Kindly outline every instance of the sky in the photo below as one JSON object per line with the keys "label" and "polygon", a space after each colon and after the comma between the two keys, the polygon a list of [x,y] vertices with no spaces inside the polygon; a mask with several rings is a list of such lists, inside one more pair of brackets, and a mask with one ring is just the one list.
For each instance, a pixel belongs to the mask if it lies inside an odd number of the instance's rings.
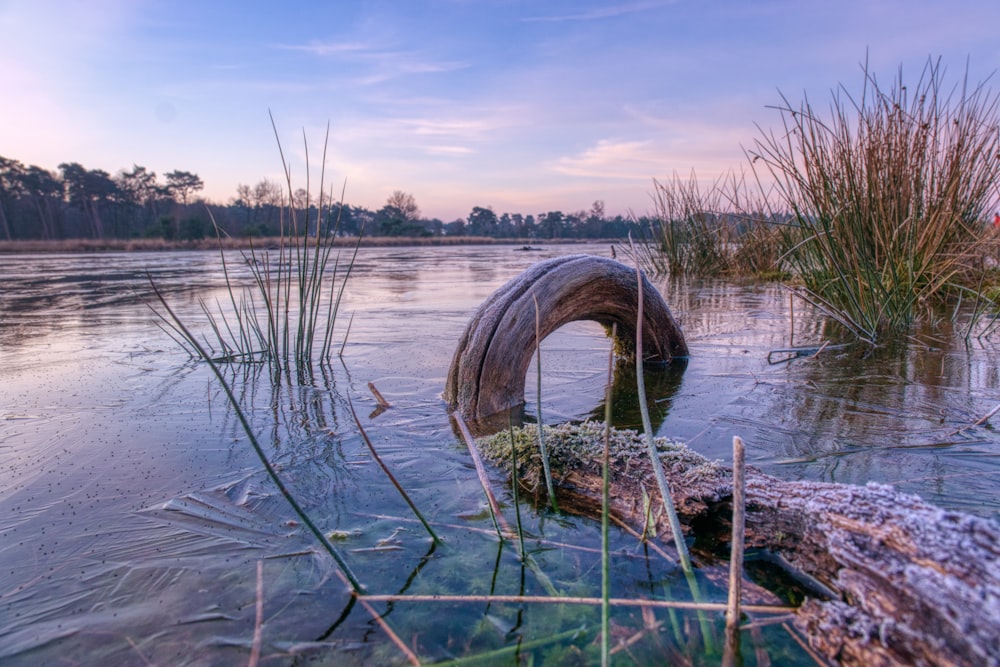
{"label": "sky", "polygon": [[449,221],[467,216],[475,205],[513,214],[587,210],[600,199],[608,215],[651,212],[653,180],[694,174],[705,183],[749,165],[745,152],[763,132],[780,127],[781,97],[827,109],[835,87],[860,91],[863,65],[887,83],[902,69],[904,80],[916,81],[929,58],[940,59],[949,84],[968,80],[1000,89],[1000,3],[996,0],[633,0],[359,0],[296,1],[146,0],[0,0],[0,155],[55,171],[60,163],[75,162],[113,174],[139,164],[161,175],[176,169],[197,173],[205,183],[203,197],[222,204],[234,198],[238,185],[283,179],[281,149],[290,168],[294,187],[317,189],[325,163],[324,190],[345,188],[345,202],[378,210],[395,189],[413,194],[424,216]]}

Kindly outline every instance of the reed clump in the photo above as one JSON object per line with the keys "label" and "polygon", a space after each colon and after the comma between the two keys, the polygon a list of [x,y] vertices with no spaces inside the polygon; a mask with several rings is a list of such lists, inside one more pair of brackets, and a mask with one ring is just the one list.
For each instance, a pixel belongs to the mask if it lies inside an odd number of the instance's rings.
{"label": "reed clump", "polygon": [[826,311],[859,336],[870,341],[907,330],[922,308],[978,291],[989,249],[996,247],[996,238],[985,221],[998,200],[1000,177],[1000,120],[997,96],[981,84],[971,87],[966,78],[948,90],[940,61],[929,61],[914,87],[905,85],[901,68],[888,87],[881,85],[866,64],[860,97],[852,95],[842,86],[834,92],[829,114],[821,114],[807,99],[795,107],[785,97],[778,108],[783,124],[778,132],[764,133],[749,153],[755,169],[776,182],[775,206],[789,212],[795,226],[782,228],[789,249],[783,258],[802,280],[801,296]]}
{"label": "reed clump", "polygon": [[[339,236],[342,206],[337,206],[332,191],[325,191],[326,150],[329,140],[329,127],[324,143],[318,190],[311,185],[308,142],[304,140],[306,160],[306,181],[304,189],[294,190],[292,175],[272,119],[287,186],[280,217],[280,235],[260,247],[250,238],[247,247],[237,246],[241,262],[250,274],[250,286],[235,285],[226,251],[230,245],[217,224],[218,249],[227,289],[227,304],[200,302],[213,335],[204,341],[206,350],[215,363],[267,363],[275,379],[291,370],[309,373],[317,361],[323,363],[330,359],[333,346],[333,332],[344,291],[360,246],[361,234],[355,242],[348,261],[341,262]],[[196,357],[197,345],[174,326],[175,338]]]}
{"label": "reed clump", "polygon": [[653,200],[655,212],[652,236],[643,243],[627,250],[647,270],[654,273],[699,277],[736,276],[784,276],[780,259],[787,249],[785,237],[778,226],[788,217],[771,213],[767,201],[748,185],[744,173],[731,173],[704,188],[693,171],[686,180],[675,173],[670,179],[654,180]]}

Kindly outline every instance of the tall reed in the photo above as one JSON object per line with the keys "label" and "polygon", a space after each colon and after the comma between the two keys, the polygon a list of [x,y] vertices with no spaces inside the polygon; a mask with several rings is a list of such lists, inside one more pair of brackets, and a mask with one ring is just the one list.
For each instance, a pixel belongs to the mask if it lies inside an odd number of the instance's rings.
{"label": "tall reed", "polygon": [[360,234],[346,266],[342,266],[339,253],[334,253],[342,206],[336,206],[332,191],[326,193],[326,152],[329,141],[329,125],[325,136],[317,195],[312,188],[308,142],[303,135],[306,164],[305,189],[295,192],[292,175],[272,116],[272,125],[281,158],[287,189],[280,218],[280,232],[276,251],[259,248],[251,242],[248,250],[239,249],[242,262],[251,274],[252,288],[241,288],[234,284],[221,239],[222,231],[215,227],[220,238],[219,250],[228,293],[229,311],[217,303],[214,309],[203,301],[202,308],[214,333],[218,351],[212,356],[219,362],[255,361],[269,364],[277,379],[283,371],[308,369],[317,361],[328,361],[331,354],[334,327],[345,288],[356,258],[361,239]]}
{"label": "tall reed", "polygon": [[765,195],[752,184],[748,184],[744,173],[731,172],[705,187],[693,172],[686,180],[675,174],[669,179],[654,181],[655,220],[652,237],[637,246],[627,249],[650,273],[696,276],[772,276],[780,271],[780,259],[785,249],[785,239],[775,223],[782,223],[785,216],[771,214]]}
{"label": "tall reed", "polygon": [[777,183],[777,206],[791,213],[798,228],[785,234],[791,248],[785,257],[805,283],[801,295],[828,312],[862,338],[874,342],[881,337],[907,329],[920,307],[973,289],[983,268],[984,249],[989,233],[985,219],[1000,197],[1000,120],[997,95],[980,84],[971,88],[966,77],[955,87],[947,90],[941,61],[928,61],[915,86],[907,87],[901,69],[886,89],[865,64],[861,96],[853,96],[842,86],[834,93],[830,115],[823,115],[806,100],[796,107],[782,97],[780,131],[764,133],[749,153],[754,168]]}
{"label": "tall reed", "polygon": [[353,573],[345,559],[299,503],[284,483],[265,453],[246,415],[228,382],[217,364],[168,304],[164,295],[155,284],[150,276],[148,276],[152,290],[164,311],[163,319],[168,320],[179,334],[193,346],[198,355],[204,359],[221,385],[251,445],[271,480],[299,518],[334,560],[355,594],[364,592],[364,587]]}

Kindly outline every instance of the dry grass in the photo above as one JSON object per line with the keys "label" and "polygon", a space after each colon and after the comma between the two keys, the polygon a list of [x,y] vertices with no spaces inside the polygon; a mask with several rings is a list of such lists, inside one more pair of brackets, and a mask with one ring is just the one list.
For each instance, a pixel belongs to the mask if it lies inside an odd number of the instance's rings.
{"label": "dry grass", "polygon": [[842,86],[834,95],[828,118],[805,101],[796,108],[785,99],[778,109],[784,122],[780,131],[763,134],[750,154],[757,168],[777,182],[778,206],[792,213],[797,227],[785,234],[791,248],[785,257],[804,282],[803,296],[820,306],[860,336],[873,342],[884,335],[904,332],[918,314],[919,308],[978,291],[987,247],[996,240],[986,222],[998,200],[1000,177],[1000,121],[997,96],[981,85],[971,88],[965,79],[951,91],[944,88],[944,71],[937,62],[929,62],[915,86],[906,86],[901,70],[886,89],[866,67],[860,97],[852,96]]}
{"label": "dry grass", "polygon": [[748,185],[743,174],[731,173],[705,188],[693,172],[686,181],[676,175],[666,181],[654,180],[655,225],[652,239],[634,249],[633,253],[644,268],[654,273],[703,277],[718,276],[743,276],[772,277],[780,273],[780,258],[787,248],[778,223],[788,216],[772,216],[764,198]]}

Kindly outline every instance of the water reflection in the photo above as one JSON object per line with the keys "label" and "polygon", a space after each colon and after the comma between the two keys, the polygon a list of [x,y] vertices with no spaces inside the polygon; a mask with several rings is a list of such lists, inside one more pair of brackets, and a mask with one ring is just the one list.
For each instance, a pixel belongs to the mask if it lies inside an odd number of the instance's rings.
{"label": "water reflection", "polygon": [[[677,359],[669,364],[647,365],[644,369],[643,378],[647,401],[647,408],[652,428],[658,431],[664,423],[668,415],[674,399],[681,390],[683,378],[688,365],[688,359]],[[635,363],[620,362],[615,365],[611,390],[613,425],[619,428],[642,429],[642,421],[640,407],[637,395],[637,367]],[[589,416],[592,420],[605,421],[606,400],[602,400],[600,404],[592,410]]]}
{"label": "water reflection", "polygon": [[[257,561],[264,562],[267,648],[272,661],[286,663],[317,653],[361,664],[385,658],[385,644],[367,613],[349,605],[329,558],[317,552],[255,459],[219,386],[158,330],[148,307],[147,268],[186,322],[204,322],[199,302],[226,295],[213,252],[131,255],[0,257],[0,551],[0,659],[12,664],[43,664],[71,654],[82,662],[169,662],[194,645],[214,664],[244,664],[253,632]],[[335,349],[346,339],[345,362],[275,385],[255,367],[230,379],[271,459],[306,507],[341,544],[354,568],[383,592],[443,593],[492,590],[509,594],[545,592],[545,578],[527,571],[513,549],[499,548],[468,453],[454,436],[440,394],[455,345],[474,309],[497,288],[535,261],[581,249],[607,255],[607,248],[551,247],[534,254],[501,247],[460,248],[362,249],[334,332]],[[744,437],[752,464],[785,479],[891,483],[941,505],[1000,517],[1000,437],[991,425],[972,425],[1000,402],[1000,353],[990,340],[966,342],[947,316],[897,346],[873,350],[856,345],[773,365],[766,360],[772,349],[845,341],[841,333],[779,286],[663,280],[659,286],[692,347],[689,361],[644,375],[657,434],[680,437],[711,458],[728,459],[733,434]],[[535,390],[533,360],[526,385],[528,419],[540,404],[546,423],[603,417],[609,342],[598,324],[573,322],[542,343],[542,391]],[[578,628],[588,611],[466,605],[426,626],[427,610],[397,603],[390,617],[403,635],[426,643],[428,656],[444,659],[493,627],[522,634],[526,641]],[[531,550],[549,578],[572,592],[594,590],[599,533],[592,522],[550,517],[522,505]],[[428,553],[429,542],[367,455],[343,402],[350,395],[376,448],[410,494],[457,548]],[[677,580],[674,564],[642,560],[633,541],[617,536],[621,566],[613,574],[620,595],[670,592]],[[634,367],[617,366],[612,389],[616,424],[637,426]],[[373,382],[393,407],[377,414],[367,383]]]}

